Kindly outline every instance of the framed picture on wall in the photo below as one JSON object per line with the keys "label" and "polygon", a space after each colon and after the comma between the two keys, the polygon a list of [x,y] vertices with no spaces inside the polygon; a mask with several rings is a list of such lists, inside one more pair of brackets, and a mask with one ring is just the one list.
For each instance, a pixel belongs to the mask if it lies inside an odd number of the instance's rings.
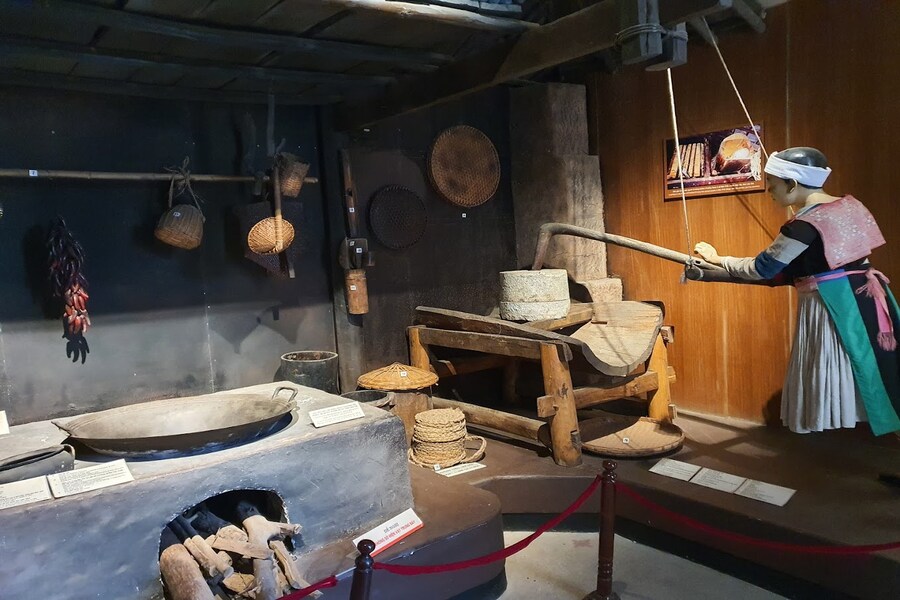
{"label": "framed picture on wall", "polygon": [[[760,143],[763,125],[757,124],[752,129],[749,125],[684,137],[680,139],[681,163],[686,197],[716,196],[761,191],[765,191],[765,181],[763,171],[763,155]],[[665,141],[664,201],[681,199],[680,185],[674,138]]]}

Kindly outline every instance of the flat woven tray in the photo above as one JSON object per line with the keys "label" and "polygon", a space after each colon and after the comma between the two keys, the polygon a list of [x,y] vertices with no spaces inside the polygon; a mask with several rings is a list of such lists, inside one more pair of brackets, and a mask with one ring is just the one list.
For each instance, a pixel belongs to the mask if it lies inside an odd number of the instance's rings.
{"label": "flat woven tray", "polygon": [[440,133],[435,140],[428,155],[428,171],[431,182],[436,190],[444,199],[458,206],[469,208],[481,205],[490,199],[497,191],[500,179],[500,163],[496,149],[490,139],[481,131],[471,126],[461,125],[449,128]]}
{"label": "flat woven tray", "polygon": [[604,456],[628,458],[633,457],[646,457],[664,454],[681,447],[684,440],[684,433],[677,425],[662,422],[646,417],[632,417],[610,414],[586,420],[579,422],[584,450],[593,453]]}
{"label": "flat woven tray", "polygon": [[373,234],[382,245],[397,250],[408,248],[417,243],[423,237],[427,223],[427,213],[423,200],[411,190],[397,185],[389,185],[378,190],[370,200],[368,211],[369,226]]}

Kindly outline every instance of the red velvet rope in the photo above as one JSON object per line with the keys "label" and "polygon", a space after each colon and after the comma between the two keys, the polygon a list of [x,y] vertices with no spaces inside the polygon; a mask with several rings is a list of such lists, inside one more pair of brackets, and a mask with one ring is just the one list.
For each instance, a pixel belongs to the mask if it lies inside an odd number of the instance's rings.
{"label": "red velvet rope", "polygon": [[672,511],[642,496],[628,486],[619,482],[616,486],[617,491],[623,493],[639,504],[671,520],[691,528],[716,537],[753,546],[796,553],[839,555],[858,555],[900,549],[900,541],[880,544],[850,546],[802,545],[763,540],[740,534],[719,529]]}
{"label": "red velvet rope", "polygon": [[280,598],[280,600],[299,600],[308,596],[318,590],[337,586],[338,582],[336,576],[332,575],[303,589],[293,592]]}
{"label": "red velvet rope", "polygon": [[413,575],[437,573],[461,570],[472,567],[486,565],[506,558],[522,550],[529,545],[542,534],[558,525],[581,507],[597,489],[601,482],[601,475],[598,475],[586,490],[563,512],[544,524],[532,534],[522,540],[503,549],[477,558],[441,565],[412,566],[408,565],[395,565],[375,562],[374,568],[384,570],[399,575]]}

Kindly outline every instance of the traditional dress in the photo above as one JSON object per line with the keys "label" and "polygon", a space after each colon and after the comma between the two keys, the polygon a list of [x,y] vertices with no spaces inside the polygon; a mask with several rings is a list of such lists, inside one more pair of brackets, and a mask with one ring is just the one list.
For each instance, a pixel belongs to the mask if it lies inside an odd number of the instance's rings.
{"label": "traditional dress", "polygon": [[837,201],[806,207],[781,228],[780,234],[767,249],[754,258],[723,257],[722,266],[734,276],[747,279],[774,279],[794,284],[798,289],[799,303],[796,335],[782,395],[781,419],[792,431],[800,433],[855,426],[857,422],[867,420],[876,435],[900,430],[900,359],[894,331],[900,329],[900,308],[887,286],[888,280],[869,265],[867,258],[872,249],[885,242],[870,212],[853,196],[844,196]]}

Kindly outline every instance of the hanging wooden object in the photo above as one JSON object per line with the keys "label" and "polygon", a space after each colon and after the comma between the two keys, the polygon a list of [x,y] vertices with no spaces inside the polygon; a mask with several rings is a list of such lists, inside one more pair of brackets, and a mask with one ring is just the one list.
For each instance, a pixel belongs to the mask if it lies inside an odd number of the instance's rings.
{"label": "hanging wooden object", "polygon": [[175,178],[173,177],[170,182],[168,194],[168,210],[161,217],[155,229],[154,234],[157,239],[172,246],[189,250],[199,247],[203,234],[203,226],[205,219],[195,196],[191,193],[193,204],[186,203],[173,205]]}
{"label": "hanging wooden object", "polygon": [[310,165],[299,160],[297,156],[289,153],[280,153],[277,157],[277,164],[279,171],[281,194],[286,197],[296,198],[299,194],[310,167]]}
{"label": "hanging wooden object", "polygon": [[446,200],[458,206],[467,208],[476,207],[488,201],[496,192],[499,185],[501,168],[497,151],[490,139],[481,131],[471,126],[461,125],[446,129],[437,136],[429,152],[428,159],[428,173],[435,190]]}
{"label": "hanging wooden object", "polygon": [[427,214],[423,200],[413,191],[398,185],[389,185],[378,190],[369,201],[368,216],[370,229],[375,237],[383,245],[396,251],[413,246],[423,237],[427,223]]}

